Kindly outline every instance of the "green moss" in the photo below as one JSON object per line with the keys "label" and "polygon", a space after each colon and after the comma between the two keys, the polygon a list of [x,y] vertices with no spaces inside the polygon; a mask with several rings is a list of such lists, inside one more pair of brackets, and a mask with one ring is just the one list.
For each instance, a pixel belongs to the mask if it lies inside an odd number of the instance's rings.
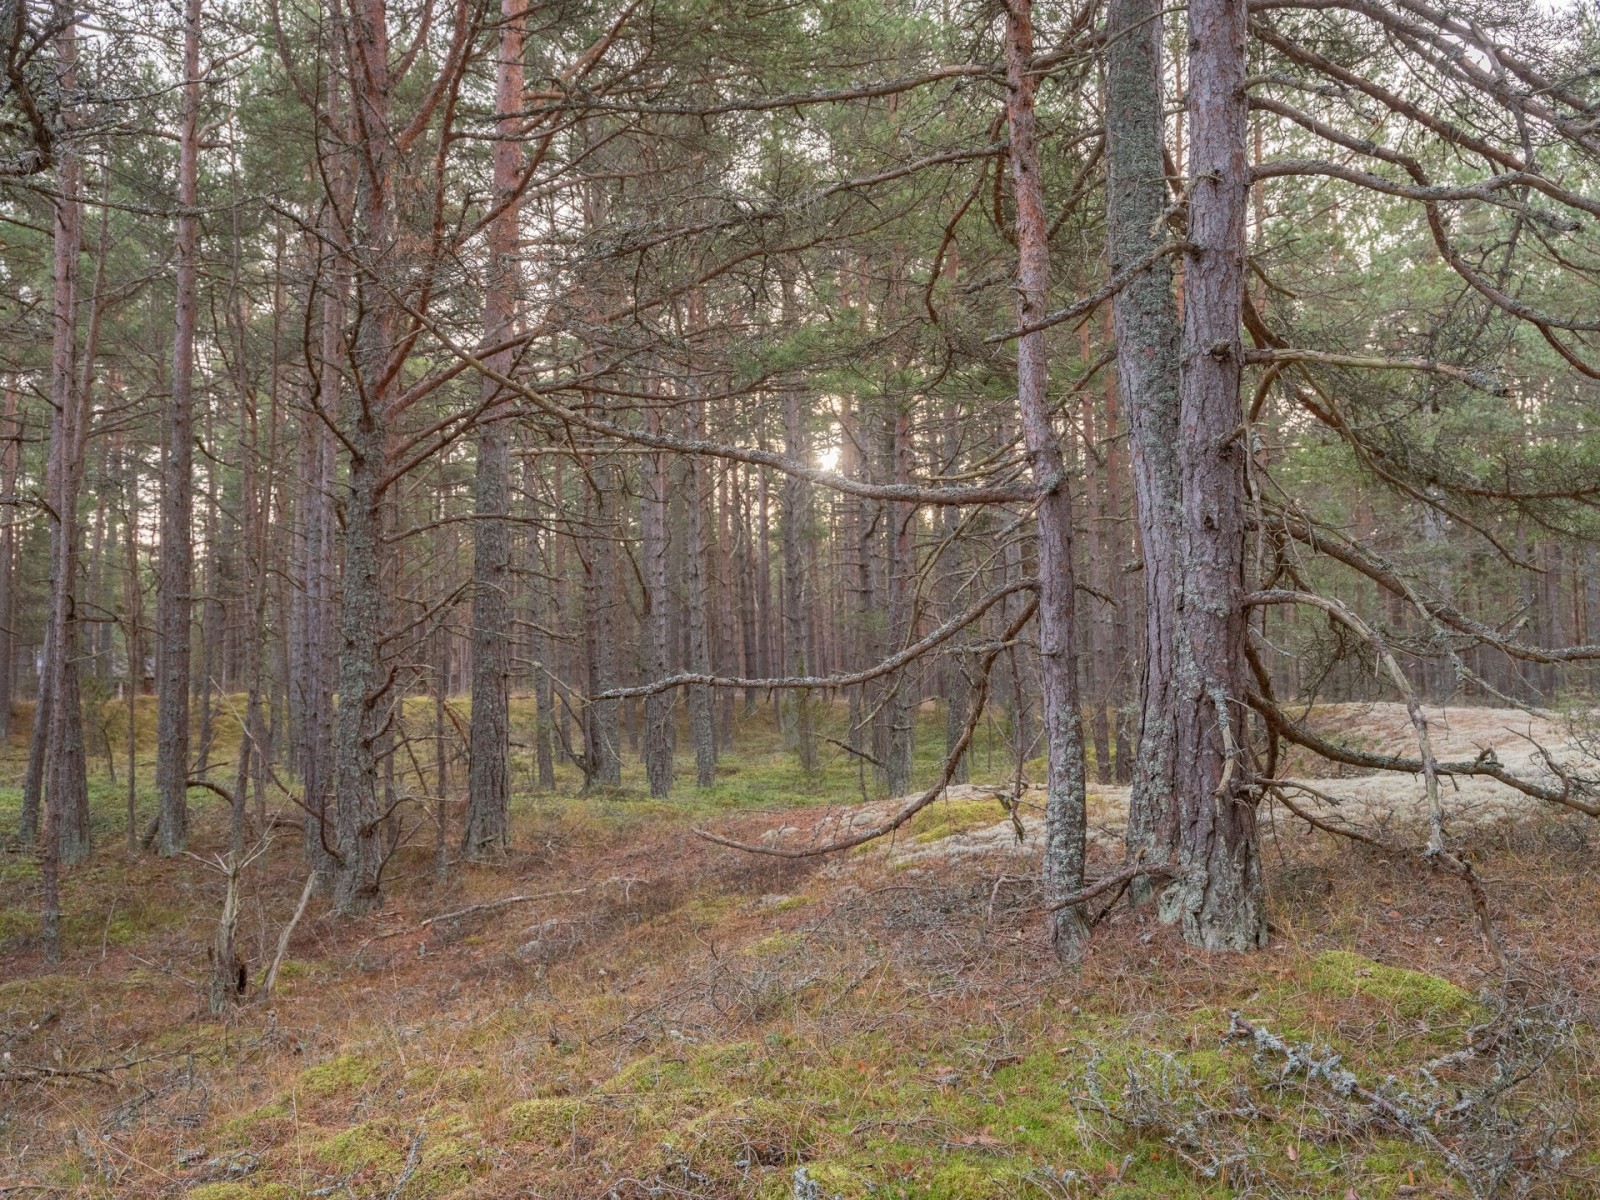
{"label": "green moss", "polygon": [[606,1093],[648,1094],[687,1088],[696,1083],[695,1074],[687,1060],[650,1055],[630,1063],[597,1090]]}
{"label": "green moss", "polygon": [[551,1148],[567,1145],[593,1114],[593,1107],[578,1099],[569,1097],[531,1099],[512,1105],[506,1112],[507,1137],[512,1140],[528,1142]]}
{"label": "green moss", "polygon": [[223,1128],[224,1135],[233,1140],[249,1144],[264,1126],[290,1117],[289,1105],[281,1099],[263,1106],[236,1115],[228,1120]]}
{"label": "green moss", "polygon": [[19,858],[0,861],[0,884],[34,882],[39,876],[39,866],[36,860],[31,857]]}
{"label": "green moss", "polygon": [[908,832],[914,840],[920,843],[932,842],[963,832],[993,825],[1005,818],[1005,811],[995,799],[939,799],[922,810],[909,822]]}
{"label": "green moss", "polygon": [[749,957],[777,957],[801,948],[805,943],[804,937],[788,932],[778,932],[758,940],[743,948],[742,953]]}
{"label": "green moss", "polygon": [[814,1142],[812,1123],[806,1107],[763,1098],[744,1098],[706,1112],[690,1121],[676,1140],[683,1148],[691,1151],[697,1161],[708,1160],[722,1164],[791,1163],[803,1158]]}
{"label": "green moss", "polygon": [[764,1180],[756,1195],[758,1200],[786,1200],[794,1194],[794,1181],[800,1171],[805,1171],[805,1178],[817,1184],[822,1195],[830,1200],[865,1200],[869,1197],[895,1194],[878,1189],[869,1178],[859,1170],[845,1162],[821,1160],[807,1163],[791,1171],[776,1172]]}
{"label": "green moss", "polygon": [[398,1170],[403,1162],[403,1151],[394,1144],[391,1130],[384,1122],[372,1121],[359,1124],[311,1147],[313,1155],[326,1164],[344,1173],[351,1173],[367,1167],[376,1167],[383,1170]]}
{"label": "green moss", "polygon": [[466,1187],[485,1172],[490,1163],[489,1156],[468,1119],[460,1112],[437,1110],[430,1114],[411,1187],[419,1197],[441,1196]]}
{"label": "green moss", "polygon": [[53,974],[15,980],[0,985],[0,1006],[53,1006],[84,995],[84,980],[65,975]]}
{"label": "green moss", "polygon": [[317,1098],[328,1098],[359,1089],[375,1076],[374,1068],[356,1055],[342,1055],[310,1068],[301,1073],[297,1086],[300,1091]]}
{"label": "green moss", "polygon": [[469,1100],[486,1094],[495,1078],[483,1068],[464,1068],[460,1067],[438,1068],[426,1063],[407,1070],[403,1083],[408,1092],[423,1093],[442,1099]]}
{"label": "green moss", "polygon": [[284,1185],[272,1184],[257,1185],[238,1182],[216,1182],[201,1185],[184,1192],[185,1200],[287,1200],[292,1194],[290,1189]]}
{"label": "green moss", "polygon": [[21,907],[13,906],[0,908],[0,945],[15,942],[21,942],[37,934],[38,918],[32,911]]}
{"label": "green moss", "polygon": [[1018,1195],[1023,1189],[1019,1176],[1026,1172],[1026,1167],[1019,1171],[1014,1163],[1004,1159],[993,1161],[976,1160],[957,1156],[948,1159],[936,1168],[921,1194],[929,1200],[997,1200]]}
{"label": "green moss", "polygon": [[277,981],[278,985],[314,978],[319,972],[316,964],[294,959],[285,959],[279,966]]}
{"label": "green moss", "polygon": [[1331,951],[1319,955],[1312,965],[1311,988],[1325,994],[1347,998],[1361,995],[1381,1000],[1391,1005],[1400,1016],[1410,1019],[1468,1017],[1475,1006],[1473,998],[1465,989],[1440,977],[1408,969],[1386,966],[1353,952]]}

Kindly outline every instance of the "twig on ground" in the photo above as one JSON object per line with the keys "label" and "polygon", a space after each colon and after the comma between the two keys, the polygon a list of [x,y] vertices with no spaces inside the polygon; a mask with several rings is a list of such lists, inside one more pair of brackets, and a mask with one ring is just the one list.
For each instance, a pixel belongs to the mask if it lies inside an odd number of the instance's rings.
{"label": "twig on ground", "polygon": [[425,919],[416,925],[386,932],[378,935],[376,941],[427,928],[435,924],[471,915],[496,911],[510,906],[584,894],[590,888],[581,888],[537,894],[516,895],[489,902],[471,905]]}

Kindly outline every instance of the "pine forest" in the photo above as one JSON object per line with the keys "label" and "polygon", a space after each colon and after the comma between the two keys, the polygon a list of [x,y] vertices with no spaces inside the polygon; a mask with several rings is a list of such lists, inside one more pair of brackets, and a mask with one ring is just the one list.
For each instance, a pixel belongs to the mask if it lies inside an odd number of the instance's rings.
{"label": "pine forest", "polygon": [[305,0],[0,0],[0,1197],[1090,1200],[1600,1196],[1600,9],[1588,0]]}

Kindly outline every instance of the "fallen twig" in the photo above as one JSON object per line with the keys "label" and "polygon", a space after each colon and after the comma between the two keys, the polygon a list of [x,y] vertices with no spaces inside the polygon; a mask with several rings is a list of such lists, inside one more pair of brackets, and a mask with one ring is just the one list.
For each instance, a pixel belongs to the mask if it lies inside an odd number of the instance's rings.
{"label": "fallen twig", "polygon": [[1475,1194],[1481,1194],[1469,1165],[1428,1129],[1424,1118],[1408,1111],[1384,1096],[1362,1085],[1353,1073],[1343,1068],[1340,1057],[1333,1053],[1322,1059],[1316,1058],[1307,1047],[1295,1047],[1264,1027],[1253,1024],[1236,1012],[1231,1012],[1228,1038],[1250,1039],[1259,1054],[1272,1053],[1283,1057],[1285,1073],[1302,1072],[1307,1080],[1321,1082],[1338,1097],[1357,1100],[1398,1127],[1414,1140],[1436,1153],[1472,1188]]}
{"label": "fallen twig", "polygon": [[588,892],[589,888],[576,889],[537,894],[517,895],[490,902],[476,904],[428,918],[414,926],[390,931],[377,935],[376,941],[427,928],[435,924],[475,914],[495,911],[515,905],[578,895]]}
{"label": "fallen twig", "polygon": [[189,1052],[185,1049],[165,1052],[122,1061],[75,1068],[56,1067],[40,1064],[23,1066],[19,1069],[0,1073],[0,1084],[39,1082],[50,1079],[88,1079],[104,1083],[111,1074],[149,1062],[165,1060]]}

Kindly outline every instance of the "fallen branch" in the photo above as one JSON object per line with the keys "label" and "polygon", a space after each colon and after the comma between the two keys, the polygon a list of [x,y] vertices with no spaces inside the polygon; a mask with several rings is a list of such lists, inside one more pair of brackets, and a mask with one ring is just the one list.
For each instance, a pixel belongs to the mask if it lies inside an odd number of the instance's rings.
{"label": "fallen branch", "polygon": [[180,1054],[188,1053],[188,1050],[174,1050],[137,1058],[79,1068],[54,1067],[45,1065],[25,1065],[18,1069],[0,1073],[0,1084],[40,1082],[52,1079],[86,1079],[105,1084],[114,1073],[146,1063],[166,1060]]}
{"label": "fallen branch", "polygon": [[[1247,700],[1272,730],[1285,740],[1308,749],[1329,760],[1368,769],[1414,774],[1423,774],[1422,760],[1360,750],[1325,739],[1307,729],[1266,697],[1256,694]],[[1504,768],[1490,753],[1471,762],[1443,761],[1436,763],[1438,774],[1448,776],[1478,776],[1492,778],[1530,797],[1578,811],[1590,816],[1600,817],[1600,805],[1580,798],[1569,779],[1559,791],[1524,780]]]}
{"label": "fallen branch", "polygon": [[1138,878],[1152,878],[1171,879],[1178,873],[1169,863],[1156,864],[1134,863],[1085,887],[1051,904],[1045,911],[1053,912],[1084,903],[1118,887],[1129,883]]}
{"label": "fallen branch", "polygon": [[835,746],[858,758],[868,762],[882,769],[887,769],[886,765],[878,758],[867,752],[851,746],[847,743],[825,735],[818,735],[819,740]]}
{"label": "fallen branch", "polygon": [[427,928],[435,924],[481,913],[491,912],[515,905],[578,895],[588,892],[589,887],[538,894],[517,895],[490,902],[472,905],[428,918],[414,926],[390,931],[377,935],[379,940]]}
{"label": "fallen branch", "polygon": [[1479,879],[1469,864],[1450,853],[1445,843],[1443,811],[1439,785],[1440,766],[1433,752],[1428,724],[1416,692],[1381,636],[1339,601],[1307,592],[1283,590],[1255,592],[1245,598],[1246,605],[1301,604],[1318,607],[1366,639],[1402,694],[1417,740],[1429,809],[1430,837],[1422,858],[1432,864],[1441,864],[1465,883],[1481,926],[1485,943],[1498,969],[1505,970],[1504,948],[1492,921],[1486,894]]}
{"label": "fallen branch", "polygon": [[1295,1047],[1264,1027],[1253,1024],[1236,1012],[1231,1012],[1227,1039],[1246,1039],[1253,1043],[1259,1056],[1270,1053],[1284,1057],[1284,1075],[1301,1072],[1309,1082],[1321,1082],[1337,1096],[1347,1099],[1354,1098],[1399,1128],[1414,1140],[1436,1153],[1459,1175],[1470,1184],[1474,1177],[1467,1164],[1428,1129],[1423,1118],[1402,1108],[1393,1101],[1362,1085],[1354,1074],[1342,1067],[1340,1055],[1330,1054],[1324,1059],[1315,1058],[1308,1047]]}
{"label": "fallen branch", "polygon": [[970,607],[923,637],[870,667],[859,671],[824,676],[762,677],[726,677],[703,673],[681,673],[638,686],[608,689],[594,695],[593,700],[613,700],[646,697],[684,686],[699,686],[743,690],[794,690],[833,689],[856,686],[898,670],[952,638],[984,615],[991,607],[1018,592],[1035,590],[1037,580],[1026,578],[1012,581],[982,597]]}

